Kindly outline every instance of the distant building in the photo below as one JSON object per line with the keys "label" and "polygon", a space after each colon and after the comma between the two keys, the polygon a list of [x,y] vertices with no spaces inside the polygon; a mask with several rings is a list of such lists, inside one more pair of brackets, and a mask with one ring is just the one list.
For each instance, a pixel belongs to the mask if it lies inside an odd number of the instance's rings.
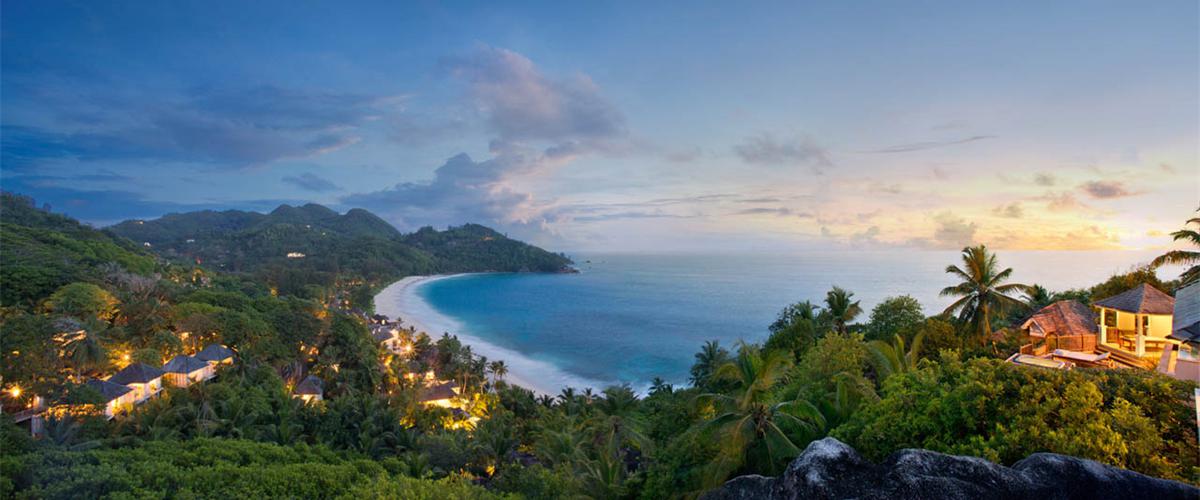
{"label": "distant building", "polygon": [[290,259],[297,259],[304,258],[307,256],[303,253],[299,252],[290,252],[286,254],[286,257]]}
{"label": "distant building", "polygon": [[132,363],[107,379],[108,382],[123,385],[135,391],[134,402],[141,402],[161,392],[164,372],[157,368],[141,363]]}
{"label": "distant building", "polygon": [[187,387],[194,383],[201,382],[212,378],[215,372],[214,365],[192,356],[180,355],[173,358],[163,366],[166,381],[172,385],[179,387]]}
{"label": "distant building", "polygon": [[127,411],[136,401],[136,392],[127,386],[109,381],[97,379],[87,380],[85,385],[91,388],[97,392],[102,396],[103,412],[110,419],[120,412]]}
{"label": "distant building", "polygon": [[313,375],[307,375],[296,387],[293,392],[293,396],[302,400],[307,403],[323,400],[323,381],[319,378]]}
{"label": "distant building", "polygon": [[199,360],[204,361],[215,367],[216,365],[225,364],[232,364],[234,352],[223,345],[215,344],[210,344],[194,356]]}

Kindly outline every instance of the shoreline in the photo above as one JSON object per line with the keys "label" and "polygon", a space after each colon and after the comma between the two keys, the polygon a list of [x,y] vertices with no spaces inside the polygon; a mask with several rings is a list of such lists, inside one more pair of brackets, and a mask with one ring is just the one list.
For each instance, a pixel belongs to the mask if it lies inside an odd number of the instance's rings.
{"label": "shoreline", "polygon": [[510,370],[505,379],[508,383],[526,388],[537,394],[556,395],[565,387],[601,389],[609,384],[584,379],[567,373],[551,363],[531,358],[518,351],[493,344],[467,332],[462,323],[439,312],[418,294],[419,288],[432,282],[459,277],[487,273],[456,273],[458,274],[413,276],[406,277],[386,287],[375,296],[375,309],[377,313],[386,315],[392,319],[400,319],[403,326],[410,326],[429,335],[435,342],[444,332],[456,336],[465,345],[469,345],[475,354],[485,356],[491,361],[503,360]]}

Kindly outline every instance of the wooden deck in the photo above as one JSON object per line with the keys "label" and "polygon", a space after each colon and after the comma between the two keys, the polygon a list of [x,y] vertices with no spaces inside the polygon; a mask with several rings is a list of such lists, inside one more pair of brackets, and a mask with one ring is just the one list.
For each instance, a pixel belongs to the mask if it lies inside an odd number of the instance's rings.
{"label": "wooden deck", "polygon": [[1150,370],[1154,370],[1157,364],[1154,359],[1146,358],[1142,358],[1123,350],[1103,344],[1096,344],[1096,352],[1108,352],[1112,361],[1119,365]]}

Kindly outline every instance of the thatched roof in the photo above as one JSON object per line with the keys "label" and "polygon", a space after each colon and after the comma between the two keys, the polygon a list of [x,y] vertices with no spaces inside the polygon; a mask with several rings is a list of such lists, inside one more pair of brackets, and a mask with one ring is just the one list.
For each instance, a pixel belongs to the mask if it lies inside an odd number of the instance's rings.
{"label": "thatched roof", "polygon": [[217,344],[210,344],[194,356],[198,359],[208,362],[219,362],[233,357],[233,351],[225,346]]}
{"label": "thatched roof", "polygon": [[1131,313],[1144,314],[1169,315],[1173,314],[1175,299],[1169,295],[1147,284],[1143,284],[1115,296],[1096,301],[1094,305]]}
{"label": "thatched roof", "polygon": [[87,381],[85,385],[95,390],[103,396],[105,404],[110,402],[132,391],[129,387],[121,384],[99,379],[93,379]]}
{"label": "thatched roof", "polygon": [[458,393],[453,389],[457,388],[457,383],[450,381],[426,388],[422,391],[419,397],[419,401],[423,403],[432,401],[448,399],[456,397]]}
{"label": "thatched roof", "polygon": [[1089,308],[1076,300],[1065,300],[1053,303],[1041,309],[1027,320],[1021,327],[1029,331],[1030,335],[1037,336],[1070,336],[1094,334],[1098,333],[1097,315]]}
{"label": "thatched roof", "polygon": [[141,363],[133,363],[126,367],[109,378],[108,381],[117,384],[127,385],[130,384],[143,384],[148,383],[163,376],[164,372],[157,368]]}
{"label": "thatched roof", "polygon": [[323,395],[323,381],[319,378],[313,375],[309,375],[302,380],[296,387],[294,391],[295,394],[310,395]]}
{"label": "thatched roof", "polygon": [[179,355],[170,360],[170,361],[162,367],[164,372],[186,374],[206,368],[209,365],[204,361],[191,356]]}

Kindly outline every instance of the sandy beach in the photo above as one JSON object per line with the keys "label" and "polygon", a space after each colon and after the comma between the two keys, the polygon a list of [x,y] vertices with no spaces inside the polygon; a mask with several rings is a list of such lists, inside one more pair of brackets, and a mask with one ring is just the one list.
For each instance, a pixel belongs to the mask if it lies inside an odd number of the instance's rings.
{"label": "sandy beach", "polygon": [[565,372],[552,364],[530,358],[517,351],[498,346],[466,333],[459,322],[440,313],[428,304],[417,292],[418,288],[435,281],[463,276],[467,274],[416,276],[406,277],[382,290],[375,298],[375,311],[393,319],[400,318],[405,326],[411,326],[430,335],[435,340],[447,332],[458,337],[464,344],[469,345],[476,354],[485,356],[490,360],[502,360],[510,367],[506,380],[510,383],[524,387],[540,394],[557,395],[563,387],[570,386],[578,388],[591,387],[599,390],[604,384],[580,379]]}

